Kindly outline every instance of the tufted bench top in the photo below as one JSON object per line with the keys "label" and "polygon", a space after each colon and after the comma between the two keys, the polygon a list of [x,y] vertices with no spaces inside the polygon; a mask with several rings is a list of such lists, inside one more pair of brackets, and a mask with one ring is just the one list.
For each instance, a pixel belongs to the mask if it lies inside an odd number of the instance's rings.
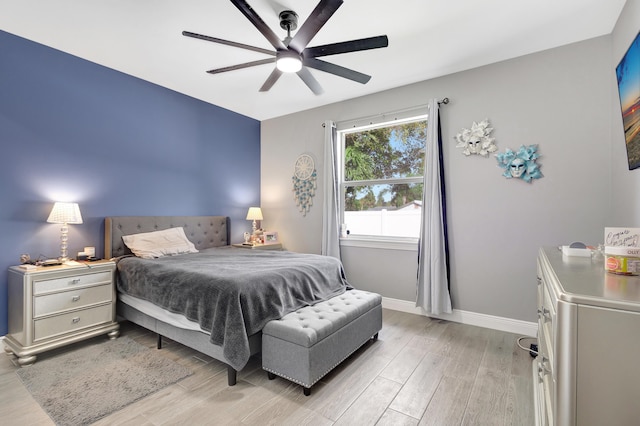
{"label": "tufted bench top", "polygon": [[379,294],[358,290],[350,290],[340,295],[312,306],[307,306],[286,315],[280,319],[268,322],[262,330],[263,334],[275,337],[308,348],[340,329],[376,306],[381,304],[381,298]]}

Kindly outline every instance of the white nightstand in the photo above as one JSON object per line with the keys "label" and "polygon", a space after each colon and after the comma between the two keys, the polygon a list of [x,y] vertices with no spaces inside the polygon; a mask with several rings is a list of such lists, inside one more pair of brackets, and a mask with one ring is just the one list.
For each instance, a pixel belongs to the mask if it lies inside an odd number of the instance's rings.
{"label": "white nightstand", "polygon": [[283,248],[281,243],[264,244],[248,245],[246,245],[241,243],[239,244],[232,244],[233,247],[237,247],[242,248],[256,250],[282,250]]}
{"label": "white nightstand", "polygon": [[116,299],[114,281],[115,263],[111,261],[84,262],[73,266],[66,265],[42,267],[26,270],[18,266],[9,267],[8,288],[8,333],[4,339],[5,351],[16,356],[20,365],[25,366],[35,362],[36,354],[102,334],[108,334],[109,338],[114,339],[119,335],[119,325],[115,320],[115,303]]}

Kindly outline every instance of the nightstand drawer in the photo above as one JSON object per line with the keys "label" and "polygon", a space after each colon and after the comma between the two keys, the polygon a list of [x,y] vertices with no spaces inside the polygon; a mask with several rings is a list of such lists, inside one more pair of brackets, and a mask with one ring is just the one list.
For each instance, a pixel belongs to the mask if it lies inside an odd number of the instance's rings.
{"label": "nightstand drawer", "polygon": [[51,317],[34,320],[34,341],[52,337],[61,334],[103,323],[110,323],[113,319],[113,304],[107,304],[91,308],[67,313]]}
{"label": "nightstand drawer", "polygon": [[44,295],[34,297],[34,317],[39,317],[45,315],[68,310],[81,308],[85,306],[92,305],[99,303],[107,303],[112,301],[113,295],[113,286],[109,283],[93,287],[86,287],[60,293],[55,293]]}
{"label": "nightstand drawer", "polygon": [[75,275],[68,275],[61,278],[38,281],[34,280],[33,287],[34,285],[33,292],[36,295],[56,291],[63,290],[100,283],[111,283],[112,279],[112,273],[108,271],[102,271],[104,272],[86,273]]}

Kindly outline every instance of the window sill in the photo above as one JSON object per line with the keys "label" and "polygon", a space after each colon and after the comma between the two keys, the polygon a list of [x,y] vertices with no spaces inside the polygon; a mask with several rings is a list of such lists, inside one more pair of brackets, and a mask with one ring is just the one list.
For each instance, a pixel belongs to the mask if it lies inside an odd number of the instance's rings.
{"label": "window sill", "polygon": [[418,251],[418,238],[394,238],[374,237],[354,236],[350,236],[345,238],[340,238],[340,247],[354,247],[378,249],[393,250]]}

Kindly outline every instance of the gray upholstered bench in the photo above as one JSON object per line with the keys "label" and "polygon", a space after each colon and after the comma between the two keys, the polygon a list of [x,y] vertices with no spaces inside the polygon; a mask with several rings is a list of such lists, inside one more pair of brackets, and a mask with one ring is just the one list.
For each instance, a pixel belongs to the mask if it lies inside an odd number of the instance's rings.
{"label": "gray upholstered bench", "polygon": [[350,290],[341,295],[312,306],[306,306],[279,319],[268,322],[262,332],[262,366],[268,373],[270,379],[280,376],[303,386],[305,395],[310,395],[310,387],[370,339],[377,339],[378,333],[382,327],[381,295],[358,290]]}

